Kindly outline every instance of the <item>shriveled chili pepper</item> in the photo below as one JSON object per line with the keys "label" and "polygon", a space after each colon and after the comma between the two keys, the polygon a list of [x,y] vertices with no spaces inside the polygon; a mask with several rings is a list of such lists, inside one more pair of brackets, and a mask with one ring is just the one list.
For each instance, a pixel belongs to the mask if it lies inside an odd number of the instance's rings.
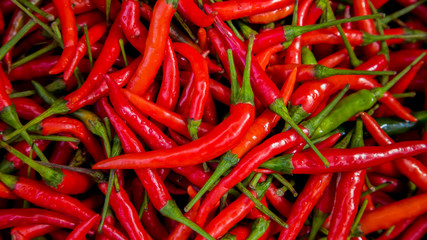
{"label": "shriveled chili pepper", "polygon": [[260,166],[283,173],[309,174],[346,171],[358,169],[362,169],[380,164],[389,161],[404,157],[413,156],[425,151],[425,142],[421,141],[405,141],[407,142],[402,142],[380,147],[366,147],[350,149],[327,149],[321,150],[325,157],[332,161],[329,168],[325,168],[320,162],[315,160],[315,154],[311,152],[297,153],[290,155],[276,158],[266,162]]}
{"label": "shriveled chili pepper", "polygon": [[85,237],[85,236],[90,230],[100,219],[100,215],[97,214],[92,217],[76,226],[71,233],[67,236],[66,240],[81,239]]}
{"label": "shriveled chili pepper", "polygon": [[197,139],[197,131],[202,119],[203,112],[204,106],[206,102],[207,97],[209,88],[208,86],[209,82],[208,70],[206,62],[202,56],[195,49],[190,46],[186,44],[180,43],[175,43],[173,44],[175,51],[176,51],[187,58],[191,62],[194,73],[194,80],[192,86],[194,90],[191,95],[191,99],[188,120],[188,127],[190,135],[193,139]]}
{"label": "shriveled chili pepper", "polygon": [[[76,49],[75,53],[70,61],[64,69],[64,80],[68,80],[73,72],[78,63],[84,56],[87,50],[87,45],[85,36],[82,36],[76,44]],[[106,22],[102,22],[95,25],[88,30],[89,41],[90,45],[91,45],[100,39],[105,33],[107,29],[106,26]]]}
{"label": "shriveled chili pepper", "polygon": [[427,198],[427,194],[421,194],[415,196],[398,201],[385,206],[380,207],[373,211],[364,214],[360,222],[360,230],[365,234],[371,233],[371,232],[382,229],[386,229],[406,219],[419,216],[423,214],[427,211],[424,204]]}
{"label": "shriveled chili pepper", "polygon": [[[422,189],[425,189],[425,185],[427,180],[427,168],[420,162],[414,158],[408,157],[398,159],[393,162],[400,172],[402,172],[406,176],[413,182]],[[361,113],[361,116],[365,124],[368,131],[378,143],[383,146],[395,143],[379,126],[372,117],[371,117],[366,113]]]}
{"label": "shriveled chili pepper", "polygon": [[147,88],[151,85],[164,57],[171,18],[175,12],[178,1],[174,0],[164,0],[160,1],[157,1],[154,7],[147,38],[146,46],[150,46],[144,50],[143,58],[136,71],[127,85],[127,89],[139,95],[143,94]]}
{"label": "shriveled chili pepper", "polygon": [[[57,211],[77,218],[81,220],[86,220],[95,214],[95,212],[85,206],[77,199],[65,194],[59,193],[37,181],[25,178],[8,175],[1,173],[0,176],[2,182],[6,185],[18,196],[40,207]],[[125,235],[115,228],[110,224],[105,223],[103,226],[103,232],[113,239],[126,239]]]}

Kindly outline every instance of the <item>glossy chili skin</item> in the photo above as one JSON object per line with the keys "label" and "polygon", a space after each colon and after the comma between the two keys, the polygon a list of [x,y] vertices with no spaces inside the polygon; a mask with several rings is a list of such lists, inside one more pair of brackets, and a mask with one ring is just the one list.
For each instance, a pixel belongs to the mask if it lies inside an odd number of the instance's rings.
{"label": "glossy chili skin", "polygon": [[279,7],[283,7],[293,2],[289,0],[281,0],[277,1],[267,0],[255,1],[247,0],[241,1],[233,0],[231,1],[218,2],[211,4],[212,9],[218,12],[218,14],[224,21],[236,19],[240,18],[245,17],[259,13],[268,11],[273,10]]}
{"label": "glossy chili skin", "polygon": [[296,202],[293,205],[289,217],[287,221],[289,228],[284,228],[280,234],[279,239],[295,239],[302,227],[305,221],[326,188],[329,184],[332,178],[332,174],[312,174],[309,178],[303,190],[299,195]]}
{"label": "glossy chili skin", "polygon": [[40,124],[41,134],[45,135],[49,135],[63,132],[67,132],[80,139],[80,141],[84,144],[88,151],[96,161],[101,161],[99,160],[105,159],[105,155],[98,141],[92,133],[85,127],[83,123],[77,120],[71,118],[65,117],[59,117],[57,118],[50,118],[46,119]]}
{"label": "glossy chili skin", "polygon": [[[222,195],[226,193],[229,189],[241,181],[251,172],[259,166],[263,162],[270,158],[303,141],[303,139],[294,131],[292,130],[277,134],[263,142],[263,143],[255,147],[249,152],[240,161],[226,177],[222,178],[218,184],[208,193],[200,208],[197,223],[203,225],[206,220],[207,216],[214,206],[220,199]],[[304,131],[308,132],[305,128]]]}
{"label": "glossy chili skin", "polygon": [[181,0],[179,1],[178,2],[177,11],[185,18],[189,20],[189,21],[197,26],[202,27],[207,27],[211,25],[214,21],[214,17],[211,15],[206,15],[197,5],[194,1],[190,0]]}
{"label": "glossy chili skin", "polygon": [[411,156],[427,151],[425,141],[406,141],[385,146],[377,147],[362,147],[351,149],[322,149],[321,152],[330,162],[330,167],[326,168],[313,152],[296,153],[296,154],[283,157],[277,159],[280,163],[281,166],[276,165],[267,167],[267,163],[263,166],[283,173],[306,174],[326,173],[356,170],[360,170],[399,158]]}
{"label": "glossy chili skin", "polygon": [[[394,160],[394,164],[398,169],[398,170],[406,176],[413,182],[422,189],[426,189],[427,179],[427,167],[419,161],[414,158],[410,157],[406,157]],[[394,142],[380,127],[372,117],[365,113],[362,113],[361,116],[364,122],[366,127],[377,143],[378,143],[382,146],[393,144]]]}
{"label": "glossy chili skin", "polygon": [[0,210],[0,215],[1,229],[6,228],[23,225],[32,224],[48,224],[59,227],[71,229],[76,227],[76,219],[57,212],[52,211],[43,209],[31,208],[13,208],[11,209],[4,209]]}
{"label": "glossy chili skin", "polygon": [[[94,165],[94,168],[135,168],[152,167],[156,168],[161,167],[168,167],[166,168],[197,164],[214,158],[225,152],[239,140],[247,130],[254,117],[253,105],[245,103],[241,103],[235,106],[235,111],[230,116],[201,138],[188,144],[170,149],[152,151],[142,154],[126,154],[119,157],[111,158],[103,163],[98,165]],[[210,148],[211,144],[215,144],[217,146],[214,151]],[[142,157],[147,161],[141,161]],[[234,132],[233,136],[229,135]],[[179,157],[179,161],[175,160]],[[126,158],[126,162],[122,160]]]}
{"label": "glossy chili skin", "polygon": [[101,216],[97,214],[88,219],[88,220],[81,223],[74,228],[72,232],[68,235],[66,240],[75,240],[85,238],[86,235],[95,224],[100,221]]}
{"label": "glossy chili skin", "polygon": [[391,232],[391,233],[386,232],[382,234],[376,239],[381,240],[386,240],[393,239],[400,236],[415,220],[415,218],[409,218],[396,224],[394,228]]}
{"label": "glossy chili skin", "polygon": [[148,32],[146,28],[140,20],[140,16],[139,7],[138,1],[132,0],[123,1],[119,15],[121,22],[121,27],[127,39],[140,53],[144,53],[147,35]]}
{"label": "glossy chili skin", "polygon": [[[9,173],[23,168],[23,167],[27,165],[20,159],[13,154],[11,153],[6,153],[2,162],[1,161],[1,165],[0,170],[1,168],[2,172]],[[32,152],[33,151],[33,147],[29,145],[26,141],[21,141],[13,144],[12,147],[19,151],[29,157],[31,153],[32,155],[33,160],[37,155]],[[47,148],[50,143],[50,141],[42,140],[37,140],[33,143],[42,151],[43,151]]]}
{"label": "glossy chili skin", "polygon": [[265,24],[277,21],[278,20],[282,19],[292,14],[294,7],[294,5],[295,4],[291,3],[287,5],[273,10],[260,13],[249,16],[248,15],[248,19],[250,23],[259,24]]}
{"label": "glossy chili skin", "polygon": [[380,229],[386,229],[406,219],[407,219],[419,216],[427,211],[426,207],[427,195],[424,193],[389,204],[385,206],[380,207],[373,211],[364,214],[360,222],[360,230],[365,234],[367,234]]}
{"label": "glossy chili skin", "polygon": [[168,37],[171,18],[175,12],[177,3],[175,0],[171,1],[161,0],[162,1],[157,1],[154,7],[147,38],[146,46],[150,46],[145,49],[142,60],[127,86],[127,89],[139,95],[144,93],[154,80],[154,78],[162,62],[165,53],[167,37]]}
{"label": "glossy chili skin", "polygon": [[65,69],[66,65],[70,63],[71,60],[74,56],[78,39],[77,27],[74,13],[72,9],[71,0],[52,0],[58,12],[59,18],[61,22],[61,30],[64,47],[61,57],[58,62],[49,72],[49,73],[53,74],[57,74],[61,72]]}
{"label": "glossy chili skin", "polygon": [[147,209],[145,209],[142,215],[141,219],[142,223],[147,231],[153,238],[162,240],[167,239],[168,233],[165,227],[159,219],[156,211],[152,204],[153,203],[148,203]]}
{"label": "glossy chili skin", "polygon": [[414,239],[422,239],[422,238],[427,232],[427,215],[425,214],[424,214],[420,216],[405,230],[406,231],[402,234],[401,239],[405,240]]}
{"label": "glossy chili skin", "polygon": [[[125,229],[131,239],[149,239],[148,233],[146,231],[143,227],[141,222],[139,219],[138,214],[133,205],[130,201],[129,198],[124,190],[116,191],[114,188],[111,192],[110,199],[109,203],[114,211],[116,216],[118,220]],[[107,190],[108,184],[106,183],[102,183],[98,185],[102,192],[105,194]]]}
{"label": "glossy chili skin", "polygon": [[49,233],[59,229],[59,227],[47,224],[32,224],[34,225],[29,225],[19,226],[12,228],[10,232],[12,238],[19,239],[30,239],[48,234]]}
{"label": "glossy chili skin", "polygon": [[30,98],[14,98],[13,97],[12,102],[15,106],[16,111],[19,117],[23,119],[28,121],[36,117],[45,111],[45,109],[37,103],[37,102]]}
{"label": "glossy chili skin", "polygon": [[[72,59],[71,59],[69,64],[65,67],[64,74],[64,80],[66,80],[70,78],[73,72],[79,61],[83,58],[87,51],[87,45],[85,36],[82,36],[76,44],[76,53],[74,54]],[[91,46],[96,42],[105,34],[107,30],[107,26],[105,22],[101,22],[96,24],[90,28],[88,30],[89,42]]]}
{"label": "glossy chili skin", "polygon": [[[371,10],[369,6],[369,1],[365,0],[360,0],[362,1],[353,1],[353,9],[355,16],[371,15]],[[377,30],[375,26],[374,20],[370,19],[366,20],[363,20],[356,23],[359,29],[365,32],[372,34],[378,34]],[[380,51],[380,46],[379,42],[375,42],[364,47],[363,46],[365,55],[369,57],[374,55]]]}

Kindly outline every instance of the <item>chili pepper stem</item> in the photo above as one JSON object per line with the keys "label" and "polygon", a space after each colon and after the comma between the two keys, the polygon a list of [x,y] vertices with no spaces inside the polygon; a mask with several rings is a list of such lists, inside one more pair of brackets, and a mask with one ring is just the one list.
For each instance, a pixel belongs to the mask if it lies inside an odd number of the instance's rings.
{"label": "chili pepper stem", "polygon": [[329,164],[327,160],[320,152],[310,139],[298,126],[292,119],[289,115],[285,106],[283,99],[276,99],[271,105],[270,103],[269,109],[277,114],[287,122],[291,127],[292,128],[306,141],[317,155],[322,161],[324,163],[325,167],[329,167]]}
{"label": "chili pepper stem", "polygon": [[39,164],[33,160],[4,142],[0,140],[0,146],[16,156],[20,159],[26,164],[38,172],[49,186],[56,187],[61,183],[64,176],[64,174],[58,169],[52,169]]}
{"label": "chili pepper stem", "polygon": [[216,240],[211,236],[209,234],[196,224],[190,220],[185,217],[179,209],[174,200],[168,200],[166,204],[163,208],[160,209],[160,213],[164,216],[165,216],[183,224],[187,226],[205,238],[211,240]]}
{"label": "chili pepper stem", "polygon": [[36,23],[32,20],[30,19],[11,39],[5,44],[0,48],[0,62],[4,57],[16,44],[19,40],[23,38],[28,31],[36,25]]}
{"label": "chili pepper stem", "polygon": [[318,209],[315,209],[314,212],[311,228],[310,234],[309,235],[308,240],[313,240],[316,238],[317,234],[325,221],[327,218],[329,214],[325,213]]}
{"label": "chili pepper stem", "polygon": [[287,41],[291,41],[296,37],[308,32],[321,29],[327,28],[333,26],[335,26],[339,24],[352,22],[369,19],[380,18],[384,16],[384,14],[374,14],[370,15],[360,16],[344,19],[342,19],[321,23],[312,25],[300,26],[286,26],[284,27],[285,33],[286,38],[287,36]]}
{"label": "chili pepper stem", "polygon": [[19,180],[17,176],[15,176],[7,174],[0,172],[0,181],[4,184],[10,189],[12,190],[14,189],[16,184],[18,181]]}
{"label": "chili pepper stem", "polygon": [[191,201],[185,206],[184,211],[187,212],[191,209],[194,205],[210,188],[214,186],[220,177],[230,168],[238,163],[240,159],[237,156],[237,154],[233,154],[231,151],[227,151],[221,158],[219,163],[217,167],[211,176],[204,185],[197,193],[195,197],[191,199]]}
{"label": "chili pepper stem", "polygon": [[257,218],[254,222],[252,226],[252,230],[250,235],[248,236],[247,240],[255,240],[260,238],[267,230],[270,224],[270,220],[267,220],[261,217],[262,218]]}
{"label": "chili pepper stem", "polygon": [[391,14],[388,14],[387,16],[380,20],[381,24],[387,25],[389,22],[402,16],[408,13],[417,7],[427,2],[427,0],[422,0],[414,3]]}
{"label": "chili pepper stem", "polygon": [[427,38],[427,34],[423,33],[412,34],[404,35],[374,35],[366,33],[364,33],[362,37],[363,38],[363,42],[362,46],[367,45],[374,42],[379,41],[383,41],[391,39],[407,39],[412,41],[413,40],[423,40]]}
{"label": "chili pepper stem", "polygon": [[424,57],[427,53],[424,52],[412,62],[404,69],[391,80],[385,85],[384,86],[379,88],[375,88],[371,90],[373,92],[377,99],[380,99],[386,91],[387,91],[404,76],[411,68],[424,58]]}
{"label": "chili pepper stem", "polygon": [[200,119],[201,120],[188,119],[188,123],[187,126],[189,131],[190,137],[191,135],[192,140],[194,140],[198,139],[198,134],[197,136],[199,126],[200,126],[202,120]]}
{"label": "chili pepper stem", "polygon": [[359,70],[343,69],[329,68],[322,65],[315,65],[314,68],[315,68],[316,76],[319,79],[337,75],[393,75],[397,73],[394,71],[365,71]]}
{"label": "chili pepper stem", "polygon": [[55,114],[63,114],[69,112],[69,110],[66,105],[67,103],[68,102],[62,99],[58,99],[53,103],[51,107],[41,114],[35,118],[33,119],[23,126],[17,129],[13,132],[8,135],[3,136],[3,141],[7,141],[15,137],[22,132],[27,130],[28,128],[33,126],[39,123],[45,119],[46,118],[51,116]]}

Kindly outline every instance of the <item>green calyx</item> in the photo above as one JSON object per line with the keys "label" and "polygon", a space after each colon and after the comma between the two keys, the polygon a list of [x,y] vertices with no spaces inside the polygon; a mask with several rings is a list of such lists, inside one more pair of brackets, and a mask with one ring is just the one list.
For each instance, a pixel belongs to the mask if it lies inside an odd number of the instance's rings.
{"label": "green calyx", "polygon": [[194,140],[198,139],[198,134],[197,136],[199,126],[200,126],[202,120],[201,119],[199,120],[188,119],[188,123],[187,126],[189,131],[190,137],[191,135],[192,140]]}
{"label": "green calyx", "polygon": [[402,78],[405,74],[411,70],[414,65],[415,65],[425,57],[427,53],[424,52],[419,56],[404,69],[385,85],[383,87],[375,88],[374,88],[371,90],[372,92],[375,96],[377,100],[381,98],[382,98],[383,94],[387,91]]}
{"label": "green calyx", "polygon": [[[299,123],[308,117],[310,114],[305,111],[302,107],[301,105],[290,105],[289,108],[289,112],[293,121],[298,124]],[[284,131],[286,131],[290,129],[290,128],[289,124],[286,124],[283,130]]]}
{"label": "green calyx", "polygon": [[0,181],[4,184],[10,189],[12,190],[14,189],[16,184],[18,181],[19,180],[17,176],[15,176],[7,174],[0,172]]}
{"label": "green calyx", "polygon": [[13,132],[7,136],[3,136],[3,140],[5,141],[9,140],[13,138],[25,131],[30,127],[39,123],[45,119],[46,118],[56,114],[64,114],[68,112],[69,110],[67,107],[67,101],[66,101],[62,99],[57,99],[52,105],[52,106],[40,115],[33,119],[23,126],[17,129]]}
{"label": "green calyx", "polygon": [[292,154],[288,154],[286,155],[274,158],[265,162],[260,165],[260,168],[265,168],[267,169],[274,170],[274,171],[286,174],[292,174],[293,169],[294,169],[292,162]]}
{"label": "green calyx", "polygon": [[329,68],[327,67],[319,64],[314,66],[315,70],[315,76],[317,79],[321,79],[337,75],[393,75],[397,72],[393,71],[362,71],[360,70],[342,69]]}
{"label": "green calyx", "polygon": [[184,216],[176,204],[177,203],[173,200],[168,200],[165,206],[164,206],[160,209],[160,213],[164,216],[165,216],[183,224],[190,228],[205,238],[211,240],[216,240],[211,236],[209,234],[196,224]]}
{"label": "green calyx", "polygon": [[322,161],[324,163],[325,167],[329,167],[329,163],[327,160],[320,152],[310,139],[292,119],[287,111],[286,107],[283,101],[283,99],[276,99],[273,103],[269,105],[269,109],[283,118],[291,127],[291,128],[295,130],[299,136],[300,136],[309,144],[311,148],[317,155]]}
{"label": "green calyx", "polygon": [[8,174],[14,172],[16,169],[13,162],[9,161],[5,159],[3,159],[0,163],[0,172],[2,173],[6,173]]}
{"label": "green calyx", "polygon": [[314,211],[312,223],[312,227],[309,235],[308,240],[313,240],[316,238],[317,234],[325,221],[327,218],[329,214],[325,213],[318,209],[314,209]]}
{"label": "green calyx", "polygon": [[267,230],[270,224],[270,220],[265,219],[261,217],[262,218],[257,218],[252,225],[250,234],[246,240],[256,240],[260,238]]}
{"label": "green calyx", "polygon": [[237,154],[234,154],[229,150],[222,156],[218,165],[214,172],[204,185],[197,193],[195,197],[191,199],[189,203],[185,206],[184,211],[188,212],[201,197],[217,183],[218,179],[232,167],[236,165],[240,160],[237,156]]}
{"label": "green calyx", "polygon": [[166,0],[166,3],[170,5],[172,5],[173,8],[176,9],[178,5],[179,0]]}

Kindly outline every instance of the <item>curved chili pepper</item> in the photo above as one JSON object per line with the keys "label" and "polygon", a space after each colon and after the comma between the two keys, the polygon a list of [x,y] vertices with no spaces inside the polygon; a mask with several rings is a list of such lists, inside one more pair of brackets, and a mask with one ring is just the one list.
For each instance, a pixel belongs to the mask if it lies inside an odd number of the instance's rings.
{"label": "curved chili pepper", "polygon": [[401,239],[405,240],[414,239],[421,239],[424,237],[427,232],[427,215],[425,214],[419,216],[404,232],[401,236]]}
{"label": "curved chili pepper", "polygon": [[[418,186],[422,189],[425,189],[427,178],[427,167],[414,158],[406,157],[401,159],[394,161],[394,163],[398,170],[406,176]],[[389,145],[395,143],[379,126],[375,121],[375,120],[365,113],[362,113],[361,116],[365,123],[366,127],[377,143],[383,146]]]}
{"label": "curved chili pepper", "polygon": [[147,35],[148,31],[147,30],[140,20],[140,16],[139,7],[138,1],[132,0],[123,1],[120,14],[121,23],[121,27],[125,35],[128,40],[140,53],[144,53]]}
{"label": "curved chili pepper", "polygon": [[147,229],[148,233],[156,239],[158,239],[162,240],[167,239],[168,234],[167,231],[160,221],[157,216],[157,213],[154,208],[151,202],[149,202],[146,209],[144,209],[144,211],[142,215],[141,220],[145,228]]}
{"label": "curved chili pepper", "polygon": [[[59,193],[47,186],[37,181],[31,179],[9,175],[1,173],[0,176],[0,180],[12,190],[17,196],[43,208],[49,209],[75,217],[81,220],[86,220],[97,213],[95,212],[85,206],[77,199],[65,194]],[[103,226],[103,232],[112,239],[128,239],[122,233],[110,224],[106,223]]]}
{"label": "curved chili pepper", "polygon": [[346,59],[348,58],[348,53],[346,49],[343,49],[341,50],[329,55],[318,61],[318,64],[322,65],[326,67],[332,68],[336,66]]}
{"label": "curved chili pepper", "polygon": [[209,81],[208,70],[207,65],[205,60],[195,49],[188,45],[183,43],[174,43],[173,45],[175,50],[189,60],[192,66],[194,74],[194,80],[191,86],[193,90],[194,89],[191,95],[191,101],[189,102],[190,106],[188,120],[188,129],[191,136],[193,140],[198,138],[197,135],[197,130],[201,122],[204,107],[208,94],[209,86],[208,88]]}
{"label": "curved chili pepper", "polygon": [[48,72],[51,74],[57,74],[61,72],[65,69],[66,65],[69,64],[74,55],[75,55],[78,38],[75,16],[73,12],[70,0],[52,0],[55,6],[59,16],[61,23],[61,28],[62,36],[64,47],[60,58],[57,64]]}
{"label": "curved chili pepper", "polygon": [[385,206],[380,207],[373,211],[364,214],[359,224],[360,230],[365,234],[367,234],[380,229],[386,229],[404,220],[419,216],[427,211],[425,203],[427,200],[427,194],[421,194],[392,203]]}
{"label": "curved chili pepper", "polygon": [[211,13],[210,15],[206,15],[197,5],[193,0],[179,0],[178,3],[177,10],[183,17],[187,19],[192,23],[199,27],[207,27],[211,25],[214,21],[214,18]]}
{"label": "curved chili pepper", "polygon": [[85,236],[96,223],[100,221],[101,216],[97,214],[95,215],[87,220],[88,221],[84,221],[75,227],[71,233],[67,236],[66,240],[83,239]]}
{"label": "curved chili pepper", "polygon": [[21,225],[32,224],[48,224],[59,227],[72,229],[77,226],[76,219],[56,212],[43,209],[31,208],[14,208],[12,209],[4,209],[0,210],[0,228],[2,229]]}
{"label": "curved chili pepper", "polygon": [[367,175],[371,184],[375,186],[382,184],[389,184],[389,185],[381,189],[382,191],[390,193],[394,193],[403,192],[405,188],[404,183],[398,179],[393,177],[390,177],[375,173],[370,173]]}
{"label": "curved chili pepper", "polygon": [[403,76],[401,80],[394,85],[390,90],[390,93],[394,94],[399,93],[403,93],[406,89],[415,76],[419,71],[424,64],[424,61],[421,61],[414,65],[408,73]]}
{"label": "curved chili pepper", "polygon": [[38,127],[41,132],[41,134],[45,135],[49,135],[57,133],[66,132],[70,133],[76,137],[80,139],[80,141],[84,144],[88,151],[96,161],[101,161],[99,160],[105,159],[105,154],[98,142],[91,132],[85,127],[83,123],[77,120],[66,117],[60,117],[56,118],[49,118],[44,120],[40,123]]}
{"label": "curved chili pepper", "polygon": [[178,0],[162,0],[156,2],[155,7],[154,7],[147,38],[146,46],[150,46],[145,49],[142,60],[127,86],[127,89],[139,95],[145,92],[147,88],[151,85],[164,57],[171,18],[175,12]]}
{"label": "curved chili pepper", "polygon": [[12,101],[15,106],[15,108],[19,117],[25,120],[30,120],[39,115],[45,111],[45,109],[32,99],[28,98],[13,98]]}
{"label": "curved chili pepper", "polygon": [[282,7],[275,8],[274,10],[264,12],[248,16],[248,19],[250,23],[257,24],[265,24],[277,21],[286,17],[292,14],[294,7],[294,3],[289,3],[289,4]]}
{"label": "curved chili pepper", "polygon": [[[74,56],[73,54],[73,57],[67,65],[64,70],[64,80],[68,80],[79,62],[84,56],[87,50],[87,45],[85,36],[81,37],[76,45],[76,51]],[[89,41],[90,45],[94,44],[97,41],[104,35],[107,29],[106,23],[105,22],[101,22],[101,23],[96,24],[88,30]]]}
{"label": "curved chili pepper", "polygon": [[[117,191],[113,189],[111,193],[109,202],[113,210],[116,214],[118,220],[124,228],[128,234],[131,239],[150,239],[147,232],[143,227],[141,222],[139,219],[138,214],[134,207],[131,203],[128,196],[124,190]],[[106,194],[108,185],[107,183],[100,183],[98,186],[103,193]]]}
{"label": "curved chili pepper", "polygon": [[426,145],[426,141],[405,141],[407,142],[402,142],[380,147],[365,147],[350,149],[326,149],[320,150],[325,157],[331,161],[331,164],[329,168],[325,168],[320,161],[316,160],[315,154],[311,152],[297,153],[273,159],[266,162],[260,166],[283,173],[306,174],[327,173],[363,169],[396,159],[415,155],[427,151],[427,149],[423,149]]}
{"label": "curved chili pepper", "polygon": [[249,0],[240,1],[234,0],[230,0],[232,1],[216,2],[210,5],[213,11],[216,11],[223,21],[236,19],[264,12],[273,10],[287,5],[293,2],[290,0],[280,0],[276,1],[268,0],[253,1]]}
{"label": "curved chili pepper", "polygon": [[[360,0],[362,1],[353,1],[353,9],[355,16],[357,16],[370,15],[371,13],[369,2],[365,0]],[[365,20],[357,22],[358,29],[359,29],[370,34],[378,34],[377,30],[376,29],[374,21],[372,19],[370,20]],[[380,45],[377,41],[373,43],[364,47],[364,52],[366,56],[370,57],[376,54],[380,51]]]}
{"label": "curved chili pepper", "polygon": [[18,240],[19,239],[31,239],[33,238],[42,236],[54,231],[58,230],[60,228],[53,225],[45,224],[31,224],[33,225],[28,225],[18,226],[11,229],[10,233],[12,237],[13,238]]}
{"label": "curved chili pepper", "polygon": [[[161,123],[175,130],[181,134],[190,137],[186,124],[186,120],[182,117],[177,114],[166,109],[160,107],[155,104],[151,103],[127,90],[124,90],[123,92],[128,100],[139,110],[143,113],[146,114]],[[207,124],[202,122],[199,128],[199,135],[202,136],[212,130],[213,126]]]}
{"label": "curved chili pepper", "polygon": [[326,188],[329,184],[333,174],[317,174],[310,176],[303,190],[299,195],[296,202],[293,205],[289,217],[287,221],[290,227],[282,230],[280,234],[279,239],[295,239],[302,227],[304,222]]}

